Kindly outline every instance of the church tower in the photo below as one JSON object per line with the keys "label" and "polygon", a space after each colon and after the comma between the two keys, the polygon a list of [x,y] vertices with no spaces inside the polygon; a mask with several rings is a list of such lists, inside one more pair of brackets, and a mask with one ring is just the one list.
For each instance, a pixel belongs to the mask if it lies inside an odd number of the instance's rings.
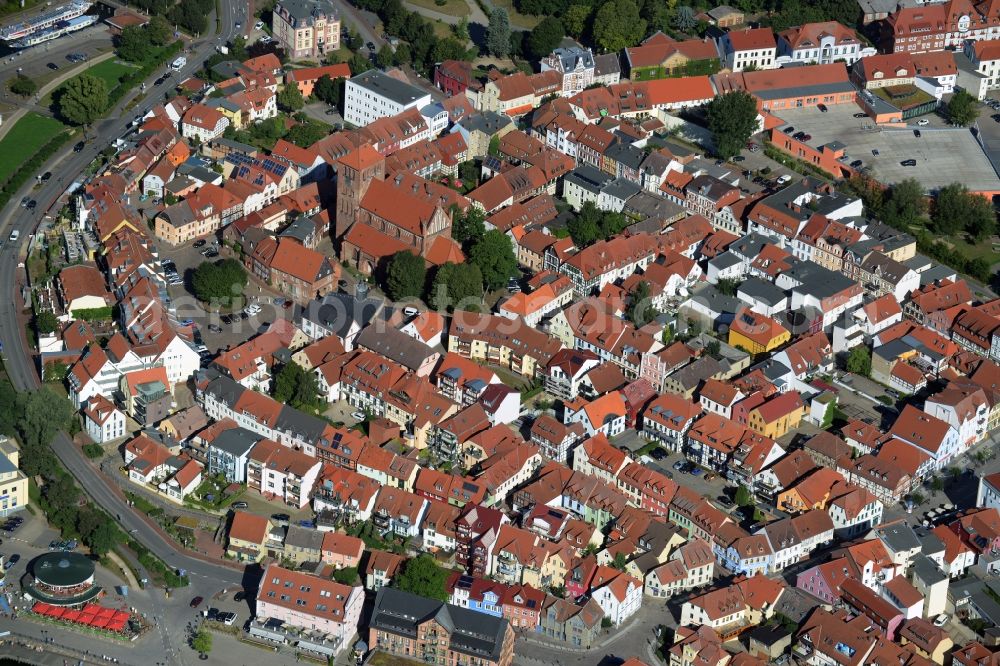
{"label": "church tower", "polygon": [[381,180],[385,177],[385,158],[369,145],[363,145],[339,159],[337,169],[337,188],[336,217],[334,225],[335,239],[340,240],[357,219],[360,204],[371,182],[376,179]]}

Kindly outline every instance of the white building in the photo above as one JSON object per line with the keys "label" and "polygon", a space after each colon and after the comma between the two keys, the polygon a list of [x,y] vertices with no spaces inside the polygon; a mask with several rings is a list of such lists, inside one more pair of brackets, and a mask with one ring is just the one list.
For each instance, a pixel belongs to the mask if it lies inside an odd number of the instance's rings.
{"label": "white building", "polygon": [[1000,40],[970,41],[965,42],[962,52],[954,54],[958,65],[956,85],[968,92],[979,100],[984,99],[989,91],[1000,87]]}
{"label": "white building", "polygon": [[795,63],[812,64],[827,64],[842,61],[850,65],[860,58],[875,54],[876,50],[871,47],[864,48],[854,31],[835,21],[811,23],[785,30],[778,35],[777,50],[778,57],[786,58]]}
{"label": "white building", "polygon": [[272,14],[273,32],[276,39],[291,59],[322,59],[325,54],[338,50],[340,45],[341,23],[337,10],[329,0],[280,0],[275,6]]}
{"label": "white building", "polygon": [[363,127],[380,118],[394,116],[408,109],[421,109],[430,104],[431,100],[430,94],[407,83],[398,80],[378,70],[373,69],[353,77],[347,81],[345,91],[345,121],[358,127]]}
{"label": "white building", "polygon": [[123,437],[126,433],[126,417],[112,402],[102,395],[94,395],[87,401],[84,411],[85,430],[90,438],[96,443],[101,444]]}
{"label": "white building", "polygon": [[558,71],[562,76],[562,96],[569,96],[574,95],[588,87],[594,83],[595,61],[591,50],[575,46],[565,48],[558,48],[540,61],[540,68],[542,72],[549,71]]}
{"label": "white building", "polygon": [[614,626],[618,626],[638,611],[642,604],[643,588],[641,581],[625,573],[621,573],[592,591],[592,595],[604,612],[604,617],[610,620]]}
{"label": "white building", "polygon": [[758,70],[777,68],[776,62],[777,46],[774,35],[770,28],[746,28],[725,33],[718,39],[717,44],[723,66],[734,72],[740,72],[751,67]]}

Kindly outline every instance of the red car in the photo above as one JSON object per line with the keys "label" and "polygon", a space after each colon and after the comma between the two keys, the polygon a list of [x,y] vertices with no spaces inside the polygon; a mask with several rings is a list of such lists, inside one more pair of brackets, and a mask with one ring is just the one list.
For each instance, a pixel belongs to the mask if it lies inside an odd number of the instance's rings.
{"label": "red car", "polygon": [[196,608],[200,606],[204,600],[202,596],[197,596],[191,600],[190,607],[192,608]]}

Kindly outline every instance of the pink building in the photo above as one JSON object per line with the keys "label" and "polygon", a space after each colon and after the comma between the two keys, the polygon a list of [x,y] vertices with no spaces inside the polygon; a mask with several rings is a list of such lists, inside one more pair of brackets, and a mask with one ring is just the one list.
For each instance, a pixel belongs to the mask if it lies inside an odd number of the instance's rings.
{"label": "pink building", "polygon": [[350,648],[350,642],[357,632],[364,599],[364,592],[362,586],[352,587],[312,575],[288,570],[271,563],[264,572],[256,603],[256,614],[259,621],[274,619],[291,626],[324,632],[328,640],[338,643],[337,654]]}

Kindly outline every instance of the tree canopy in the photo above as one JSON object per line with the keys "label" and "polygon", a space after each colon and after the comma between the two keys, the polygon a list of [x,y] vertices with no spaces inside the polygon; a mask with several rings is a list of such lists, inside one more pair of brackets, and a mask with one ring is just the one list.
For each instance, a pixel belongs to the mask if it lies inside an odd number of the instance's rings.
{"label": "tree canopy", "polygon": [[8,88],[12,93],[25,98],[33,95],[37,92],[38,86],[35,81],[22,74],[19,74],[8,82]]}
{"label": "tree canopy", "polygon": [[145,28],[148,34],[149,40],[154,46],[164,46],[169,43],[173,36],[173,28],[167,19],[160,15],[153,15]]}
{"label": "tree canopy", "polygon": [[957,90],[953,95],[947,106],[947,115],[950,121],[955,124],[965,126],[970,125],[978,116],[978,102],[971,94],[964,90]]}
{"label": "tree canopy", "polygon": [[439,309],[454,309],[458,306],[468,307],[472,304],[477,306],[481,303],[483,296],[483,280],[481,271],[477,265],[470,263],[457,264],[448,262],[437,269],[433,282],[432,295],[434,306]]}
{"label": "tree canopy", "polygon": [[489,13],[489,22],[486,35],[486,52],[490,55],[497,57],[504,58],[510,54],[511,30],[507,11],[501,7],[494,7]]}
{"label": "tree canopy", "polygon": [[482,275],[483,281],[488,290],[494,290],[502,287],[517,271],[517,262],[511,239],[501,231],[493,229],[486,232],[482,237],[472,248],[469,255],[470,261],[478,267]]}
{"label": "tree canopy", "polygon": [[432,556],[423,552],[415,558],[411,558],[405,562],[400,573],[394,580],[394,587],[403,591],[425,597],[442,601],[448,601],[449,595],[445,588],[449,572],[437,564]]}
{"label": "tree canopy", "polygon": [[640,281],[633,289],[629,295],[629,300],[625,310],[625,315],[635,326],[640,328],[650,322],[658,314],[650,299],[650,291],[649,284],[645,281]]}
{"label": "tree canopy", "polygon": [[986,198],[970,192],[967,187],[959,183],[953,183],[941,188],[936,195],[931,213],[931,219],[934,231],[945,235],[949,235],[964,231],[974,240],[978,242],[983,240],[994,232],[996,225],[996,215],[991,204]]}
{"label": "tree canopy", "polygon": [[290,84],[285,84],[281,91],[277,94],[276,101],[279,107],[287,111],[298,111],[304,106],[305,102],[297,84],[292,83]]}
{"label": "tree canopy", "polygon": [[89,74],[81,74],[68,80],[63,86],[59,95],[58,104],[59,114],[65,119],[73,124],[86,125],[91,123],[102,116],[109,106],[109,96],[106,82],[102,79]]}
{"label": "tree canopy", "polygon": [[207,654],[211,652],[213,643],[213,639],[212,634],[205,629],[201,628],[195,633],[191,640],[191,645],[194,650],[201,654]]}
{"label": "tree canopy", "polygon": [[206,262],[199,265],[192,275],[192,286],[195,294],[201,301],[209,303],[216,302],[227,305],[242,294],[248,280],[246,271],[239,261],[230,258],[217,261],[213,263]]}
{"label": "tree canopy", "polygon": [[58,329],[59,323],[53,312],[45,310],[41,312],[36,316],[35,323],[36,328],[39,333],[46,334],[55,332]]}
{"label": "tree canopy", "polygon": [[313,92],[316,98],[330,105],[335,107],[339,106],[341,99],[342,80],[335,81],[328,75],[325,74],[318,79],[314,87]]}
{"label": "tree canopy", "polygon": [[422,257],[407,250],[401,250],[393,255],[389,260],[386,269],[386,278],[385,283],[386,291],[390,298],[396,301],[409,298],[419,298],[423,293],[426,281],[426,264]]}
{"label": "tree canopy", "polygon": [[531,60],[539,60],[550,54],[559,44],[565,35],[565,30],[561,21],[553,16],[547,16],[530,31],[526,41],[527,55]]}
{"label": "tree canopy", "polygon": [[863,345],[858,345],[851,349],[847,361],[847,370],[852,373],[868,377],[871,371],[871,356],[867,347]]}
{"label": "tree canopy", "polygon": [[715,97],[707,106],[707,124],[713,138],[716,154],[724,159],[728,159],[739,153],[757,129],[757,109],[756,102],[750,94],[740,89]]}
{"label": "tree canopy", "polygon": [[288,404],[298,409],[315,409],[323,405],[316,377],[312,372],[307,371],[295,362],[289,362],[282,367],[275,377],[273,396],[278,402]]}
{"label": "tree canopy", "polygon": [[119,57],[127,61],[135,63],[142,62],[148,57],[151,45],[150,34],[143,26],[134,25],[125,27],[116,39],[116,52]]}
{"label": "tree canopy", "polygon": [[918,223],[925,214],[927,209],[927,201],[923,186],[914,179],[910,178],[900,181],[890,188],[880,211],[883,221],[897,229],[907,230],[910,226]]}
{"label": "tree canopy", "polygon": [[485,213],[476,206],[470,206],[463,214],[456,206],[452,211],[452,238],[467,249],[480,240],[485,233]]}
{"label": "tree canopy", "polygon": [[617,52],[629,47],[636,45],[645,37],[647,21],[640,17],[638,6],[634,0],[608,0],[598,9],[594,19],[592,32],[594,40],[599,47],[606,52]]}

